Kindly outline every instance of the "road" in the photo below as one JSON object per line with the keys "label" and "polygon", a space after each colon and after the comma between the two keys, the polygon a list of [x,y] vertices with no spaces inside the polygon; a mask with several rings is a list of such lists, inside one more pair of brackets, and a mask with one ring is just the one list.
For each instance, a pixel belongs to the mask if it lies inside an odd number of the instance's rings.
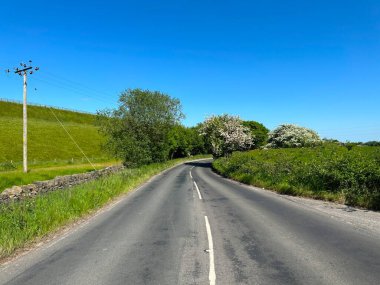
{"label": "road", "polygon": [[327,214],[310,209],[275,193],[246,186],[225,179],[212,172],[209,161],[181,165],[159,175],[137,190],[129,194],[113,207],[94,217],[87,223],[0,268],[0,284],[212,284],[380,284],[380,237],[329,217]]}

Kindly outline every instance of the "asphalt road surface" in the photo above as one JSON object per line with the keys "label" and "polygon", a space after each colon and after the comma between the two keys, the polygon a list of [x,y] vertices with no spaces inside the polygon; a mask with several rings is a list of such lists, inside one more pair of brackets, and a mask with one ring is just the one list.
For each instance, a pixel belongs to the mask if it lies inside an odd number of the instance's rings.
{"label": "asphalt road surface", "polygon": [[380,237],[330,218],[327,214],[315,211],[284,197],[265,190],[256,189],[224,179],[212,172],[209,161],[181,165],[159,175],[139,189],[128,195],[113,207],[93,218],[87,223],[0,268],[0,284],[145,284],[356,284],[380,284]]}

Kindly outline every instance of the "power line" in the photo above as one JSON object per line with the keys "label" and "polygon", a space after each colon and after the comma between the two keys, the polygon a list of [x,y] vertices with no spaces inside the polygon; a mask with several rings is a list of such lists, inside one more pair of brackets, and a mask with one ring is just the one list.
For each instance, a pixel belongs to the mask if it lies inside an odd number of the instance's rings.
{"label": "power line", "polygon": [[62,123],[56,115],[51,107],[49,107],[49,109],[53,115],[60,124],[67,134],[84,156],[93,168],[95,171],[96,169],[95,167],[86,155],[82,149],[74,139]]}
{"label": "power line", "polygon": [[60,83],[56,82],[52,82],[48,81],[45,79],[37,79],[37,81],[42,82],[51,86],[68,91],[68,92],[75,93],[79,95],[86,96],[91,98],[108,104],[109,102],[104,99],[97,96],[91,95],[75,88],[68,86],[66,86]]}
{"label": "power line", "polygon": [[56,75],[56,74],[50,72],[46,72],[46,75],[59,80],[68,84],[70,84],[74,86],[79,86],[79,88],[84,89],[90,90],[91,92],[95,92],[102,96],[110,97],[114,96],[112,94],[97,90],[82,83],[74,81],[74,80],[66,78],[60,75]]}

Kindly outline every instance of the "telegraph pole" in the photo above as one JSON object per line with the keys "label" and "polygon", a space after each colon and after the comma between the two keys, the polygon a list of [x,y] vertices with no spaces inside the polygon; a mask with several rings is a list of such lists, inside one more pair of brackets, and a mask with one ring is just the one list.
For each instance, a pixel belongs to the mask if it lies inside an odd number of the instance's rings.
{"label": "telegraph pole", "polygon": [[[33,68],[32,64],[31,66],[32,61],[30,60],[29,59],[29,64],[20,63],[21,69],[17,68],[14,68],[14,73],[19,74],[17,75],[23,76],[23,169],[24,173],[27,173],[28,169],[27,160],[27,108],[27,76],[29,72],[30,76],[34,71],[38,71],[40,69],[37,67]],[[6,72],[10,72],[9,68]]]}

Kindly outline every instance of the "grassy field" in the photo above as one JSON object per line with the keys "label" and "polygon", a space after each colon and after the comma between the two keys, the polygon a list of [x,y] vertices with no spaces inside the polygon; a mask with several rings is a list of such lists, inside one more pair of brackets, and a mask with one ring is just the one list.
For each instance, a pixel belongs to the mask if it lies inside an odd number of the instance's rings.
{"label": "grassy field", "polygon": [[343,202],[349,205],[358,206],[376,210],[380,210],[380,147],[357,146],[350,150],[345,147],[331,144],[327,144],[314,148],[257,150],[247,152],[238,152],[227,158],[222,158],[214,161],[213,166],[215,170],[225,176],[244,183],[267,188],[286,194],[304,196],[333,201]]}
{"label": "grassy field", "polygon": [[[58,122],[54,117],[49,108],[30,105],[28,109],[28,158],[31,165],[36,164],[51,163],[60,161],[63,165],[74,159],[82,159],[83,156]],[[19,167],[22,160],[22,104],[0,101],[0,170],[8,170],[14,166]],[[94,125],[95,115],[54,109],[55,113],[84,152],[92,159],[99,159],[106,160],[110,157],[103,153],[100,146],[105,139],[98,132],[98,128]]]}
{"label": "grassy field", "polygon": [[[51,192],[47,194],[38,196],[34,199],[29,199],[7,205],[0,205],[0,257],[6,257],[13,253],[16,249],[24,246],[43,237],[47,234],[54,231],[103,206],[117,196],[133,189],[147,180],[165,169],[190,159],[177,159],[162,163],[148,165],[133,169],[127,169],[117,174],[62,191]],[[204,156],[192,157],[192,159],[206,157]]]}

